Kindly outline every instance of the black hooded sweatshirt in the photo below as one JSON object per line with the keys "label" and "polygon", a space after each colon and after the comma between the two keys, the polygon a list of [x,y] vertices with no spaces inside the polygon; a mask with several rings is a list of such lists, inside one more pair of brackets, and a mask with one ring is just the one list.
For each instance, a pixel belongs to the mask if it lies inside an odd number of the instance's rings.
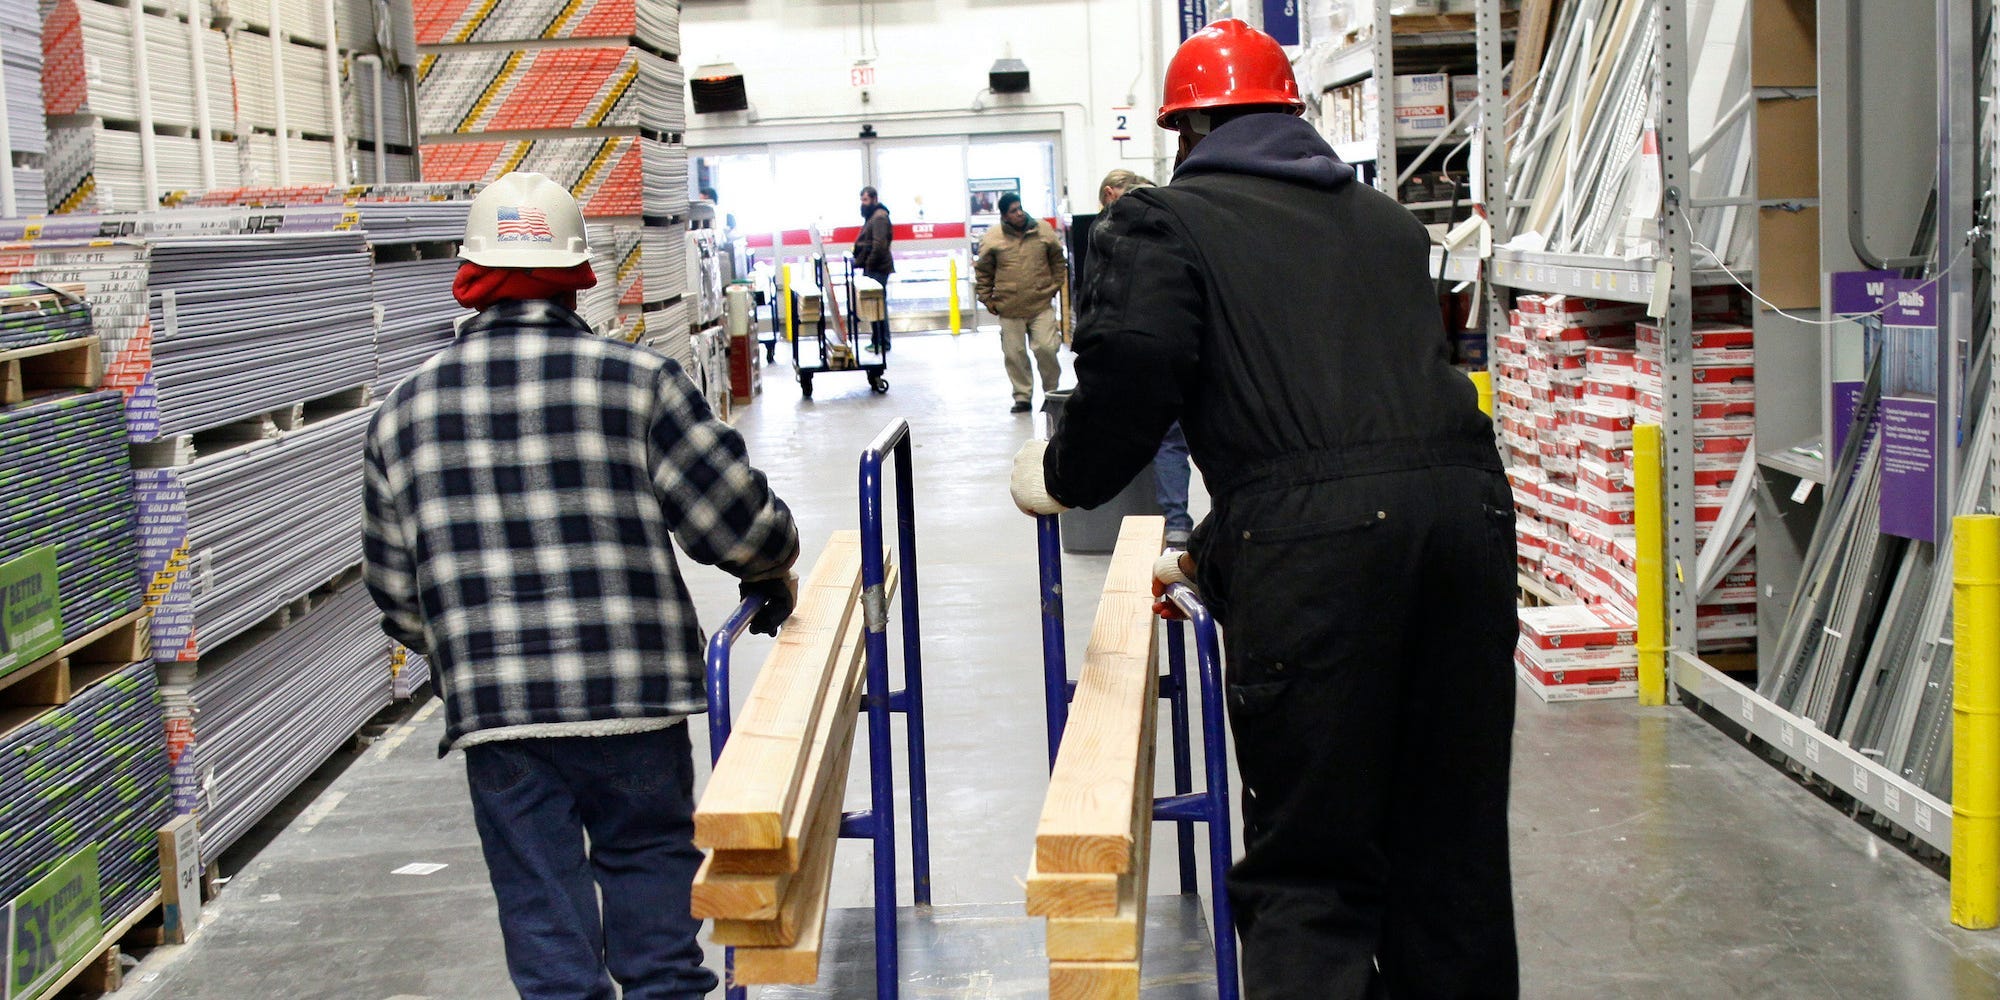
{"label": "black hooded sweatshirt", "polygon": [[1169,187],[1136,189],[1114,203],[1094,226],[1075,339],[1077,384],[1045,456],[1046,483],[1053,498],[1072,507],[1093,507],[1111,499],[1148,464],[1170,424],[1182,421],[1191,452],[1220,508],[1231,493],[1254,485],[1316,482],[1361,475],[1447,466],[1501,469],[1490,421],[1478,409],[1474,385],[1449,365],[1439,306],[1428,270],[1430,240],[1422,224],[1385,194],[1363,184],[1308,123],[1290,115],[1258,113],[1216,128],[1177,169]]}

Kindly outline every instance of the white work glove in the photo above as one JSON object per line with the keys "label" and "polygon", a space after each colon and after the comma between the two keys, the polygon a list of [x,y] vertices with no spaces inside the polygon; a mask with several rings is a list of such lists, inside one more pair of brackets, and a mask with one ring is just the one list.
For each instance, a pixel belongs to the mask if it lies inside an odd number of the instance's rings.
{"label": "white work glove", "polygon": [[1155,561],[1153,569],[1153,579],[1163,587],[1176,584],[1194,585],[1194,581],[1190,578],[1183,563],[1184,552],[1174,549],[1165,549]]}
{"label": "white work glove", "polygon": [[1010,494],[1017,507],[1026,514],[1035,515],[1058,514],[1068,509],[1050,495],[1045,484],[1044,457],[1048,442],[1040,440],[1030,440],[1023,445],[1014,458]]}
{"label": "white work glove", "polygon": [[1191,577],[1192,559],[1184,552],[1174,549],[1165,549],[1154,563],[1152,592],[1155,599],[1154,610],[1159,617],[1171,620],[1184,620],[1187,616],[1166,594],[1170,585],[1181,584],[1192,588],[1196,585]]}

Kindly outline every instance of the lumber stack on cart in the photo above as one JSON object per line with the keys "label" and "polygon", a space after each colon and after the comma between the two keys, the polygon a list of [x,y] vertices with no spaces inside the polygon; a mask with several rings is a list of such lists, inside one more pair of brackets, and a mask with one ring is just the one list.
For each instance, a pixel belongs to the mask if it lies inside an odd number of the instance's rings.
{"label": "lumber stack on cart", "polygon": [[692,908],[695,917],[714,920],[712,941],[735,948],[735,981],[744,984],[812,983],[818,979],[829,888],[863,680],[865,616],[858,607],[862,562],[858,531],[837,532],[800,589],[798,606],[757,678],[695,813],[695,841],[708,854],[693,885]]}
{"label": "lumber stack on cart", "polygon": [[1165,521],[1158,517],[1127,517],[1119,535],[1037,830],[1034,856],[1027,878],[1028,914],[1048,918],[1049,995],[1056,1000],[1138,998],[1152,817],[1154,740],[1157,714],[1156,618],[1153,611],[1152,566],[1162,547]]}

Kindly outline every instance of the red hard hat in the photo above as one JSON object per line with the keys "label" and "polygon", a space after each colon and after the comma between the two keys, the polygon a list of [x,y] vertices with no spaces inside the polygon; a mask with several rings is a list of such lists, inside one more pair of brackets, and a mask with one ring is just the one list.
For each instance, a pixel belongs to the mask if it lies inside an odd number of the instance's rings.
{"label": "red hard hat", "polygon": [[1157,120],[1160,127],[1172,129],[1171,119],[1182,112],[1220,107],[1252,105],[1284,105],[1302,114],[1304,106],[1290,62],[1276,39],[1238,19],[1225,19],[1214,23],[1191,36],[1176,52],[1166,71],[1162,105]]}

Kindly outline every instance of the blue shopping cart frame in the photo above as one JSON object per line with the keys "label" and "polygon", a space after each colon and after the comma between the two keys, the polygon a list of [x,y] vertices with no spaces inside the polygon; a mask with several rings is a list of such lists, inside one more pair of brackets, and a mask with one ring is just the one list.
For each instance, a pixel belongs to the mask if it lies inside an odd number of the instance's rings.
{"label": "blue shopping cart frame", "polygon": [[[896,916],[898,901],[892,715],[904,715],[908,766],[913,894],[916,906],[931,905],[930,856],[912,445],[908,420],[897,417],[864,450],[859,461],[859,501],[866,667],[865,695],[870,771],[870,807],[843,813],[839,834],[842,839],[865,839],[872,843],[876,975],[878,1000],[895,1000],[900,986]],[[731,722],[730,675],[732,649],[764,602],[762,598],[746,598],[710,638],[706,660],[708,720],[712,761],[720,755],[729,738]],[[897,547],[901,575],[900,594],[904,688],[891,687],[889,636],[890,600],[886,580],[886,512],[883,483],[886,461],[894,464]],[[745,989],[734,984],[732,948],[725,959],[729,1000],[743,1000]]]}
{"label": "blue shopping cart frame", "polygon": [[[1211,915],[1219,1000],[1238,1000],[1238,954],[1232,910],[1223,881],[1233,859],[1221,650],[1217,625],[1193,588],[1178,584],[1168,587],[1165,595],[1188,619],[1167,621],[1167,666],[1159,681],[1160,697],[1169,701],[1174,794],[1154,799],[1153,819],[1176,823],[1181,893],[1198,893],[1194,824],[1207,823],[1210,866],[1214,881]],[[1038,549],[1048,750],[1051,769],[1058,753],[1075,685],[1068,673],[1062,587],[1060,528],[1056,515],[1037,517]],[[1193,629],[1201,705],[1205,789],[1193,791],[1186,627]]]}

